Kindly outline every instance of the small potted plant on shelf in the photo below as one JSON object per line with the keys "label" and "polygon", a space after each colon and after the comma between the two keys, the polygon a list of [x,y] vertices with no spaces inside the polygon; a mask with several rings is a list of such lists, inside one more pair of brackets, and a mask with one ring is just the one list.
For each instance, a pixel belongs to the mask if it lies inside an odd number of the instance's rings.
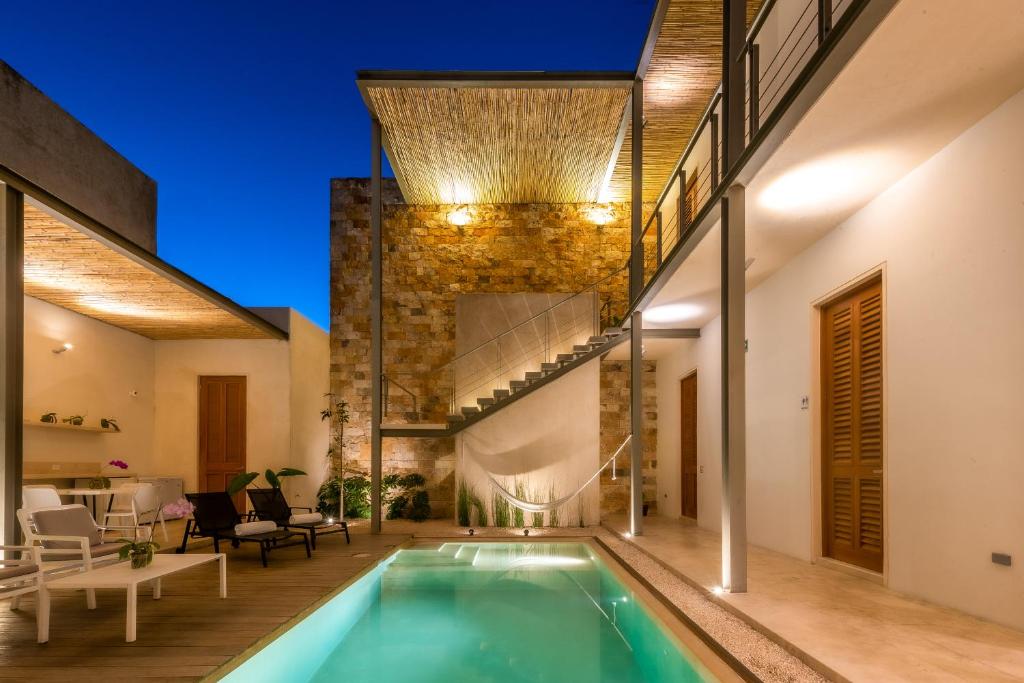
{"label": "small potted plant on shelf", "polygon": [[153,562],[155,550],[159,548],[159,545],[153,541],[133,541],[129,539],[119,539],[123,544],[119,551],[119,558],[123,560],[131,559],[131,569],[141,569],[146,567]]}
{"label": "small potted plant on shelf", "polygon": [[110,430],[115,432],[119,432],[121,431],[118,424],[116,418],[100,418],[100,424],[101,428]]}
{"label": "small potted plant on shelf", "polygon": [[40,418],[40,422],[50,424],[55,424],[57,421],[57,414],[54,412],[50,412],[43,414]]}
{"label": "small potted plant on shelf", "polygon": [[82,426],[84,423],[84,417],[81,415],[74,415],[64,418],[62,422],[66,423],[72,426]]}

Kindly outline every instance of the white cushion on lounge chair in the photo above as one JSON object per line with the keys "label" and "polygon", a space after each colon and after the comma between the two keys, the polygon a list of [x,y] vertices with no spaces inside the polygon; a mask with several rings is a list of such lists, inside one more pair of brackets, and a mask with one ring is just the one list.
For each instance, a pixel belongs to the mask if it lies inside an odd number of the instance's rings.
{"label": "white cushion on lounge chair", "polygon": [[323,521],[323,517],[321,513],[313,512],[311,513],[307,513],[291,515],[288,521],[291,524],[315,524]]}
{"label": "white cushion on lounge chair", "polygon": [[239,536],[244,536],[268,533],[277,530],[277,524],[272,521],[254,521],[234,525],[234,533]]}

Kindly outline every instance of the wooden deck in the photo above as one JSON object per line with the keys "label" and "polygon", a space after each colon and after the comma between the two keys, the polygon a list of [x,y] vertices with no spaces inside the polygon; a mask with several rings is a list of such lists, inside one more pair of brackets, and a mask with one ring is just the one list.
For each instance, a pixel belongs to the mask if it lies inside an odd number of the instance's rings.
{"label": "wooden deck", "polygon": [[[228,599],[219,600],[216,564],[187,571],[163,580],[163,599],[154,602],[145,588],[139,594],[137,642],[124,643],[125,599],[124,591],[98,591],[98,609],[87,611],[84,592],[53,593],[50,642],[41,646],[35,642],[35,600],[29,595],[19,611],[11,611],[7,601],[0,601],[0,680],[64,681],[125,680],[141,678],[172,681],[199,680],[311,606],[410,538],[404,534],[372,536],[358,528],[347,546],[342,534],[318,538],[318,548],[308,560],[300,546],[272,551],[266,570],[259,563],[258,550],[247,544],[238,549],[228,548]],[[195,552],[213,552],[208,548],[196,548]],[[180,524],[173,525],[180,540]]]}

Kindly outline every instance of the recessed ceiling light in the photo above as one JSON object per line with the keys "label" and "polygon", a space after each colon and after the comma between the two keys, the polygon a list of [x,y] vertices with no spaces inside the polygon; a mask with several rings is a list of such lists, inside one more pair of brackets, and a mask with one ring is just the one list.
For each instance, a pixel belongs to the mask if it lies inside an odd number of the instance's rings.
{"label": "recessed ceiling light", "polygon": [[688,303],[672,303],[653,307],[643,311],[643,319],[645,322],[662,323],[670,323],[681,322],[694,319],[700,315],[703,311],[702,307]]}

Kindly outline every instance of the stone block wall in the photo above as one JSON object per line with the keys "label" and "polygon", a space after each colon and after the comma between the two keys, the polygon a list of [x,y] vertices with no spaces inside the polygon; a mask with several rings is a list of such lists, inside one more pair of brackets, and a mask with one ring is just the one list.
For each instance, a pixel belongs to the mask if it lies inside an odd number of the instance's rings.
{"label": "stone block wall", "polygon": [[[631,374],[630,361],[604,360],[601,366],[601,378],[600,382],[601,400],[600,434],[602,459],[610,456],[631,431],[631,416],[629,395]],[[656,361],[643,361],[642,399],[643,407],[643,491],[644,501],[650,504],[649,515],[657,511],[657,416]],[[601,516],[627,513],[629,504],[630,476],[631,459],[629,446],[615,462],[615,477],[613,481],[611,466],[600,476]]]}
{"label": "stone block wall", "polygon": [[[598,226],[590,218],[591,205],[561,204],[473,205],[470,224],[460,227],[449,224],[448,215],[456,206],[404,205],[395,181],[384,181],[383,238],[384,242],[383,291],[384,373],[419,397],[415,412],[410,399],[392,383],[387,422],[443,422],[448,411],[451,382],[443,366],[453,358],[455,346],[455,299],[459,293],[576,292],[607,277],[599,288],[602,302],[608,301],[615,315],[625,310],[628,287],[625,265],[629,254],[629,205],[611,205],[612,221]],[[369,470],[369,418],[370,414],[369,337],[370,251],[369,180],[356,178],[331,180],[331,388],[336,397],[350,403],[351,422],[345,428],[342,448],[345,467]],[[419,471],[429,479],[432,505],[437,516],[450,516],[453,499],[454,446],[451,439],[384,439],[384,471]]]}

